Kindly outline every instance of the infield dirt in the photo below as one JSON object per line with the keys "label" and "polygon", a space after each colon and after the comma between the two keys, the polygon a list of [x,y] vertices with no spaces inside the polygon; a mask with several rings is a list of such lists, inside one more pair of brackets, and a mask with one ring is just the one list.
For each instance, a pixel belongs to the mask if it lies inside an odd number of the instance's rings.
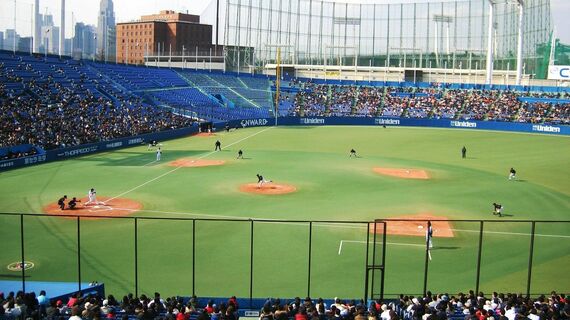
{"label": "infield dirt", "polygon": [[67,209],[67,203],[64,211],[60,209],[56,202],[51,203],[43,208],[43,212],[52,215],[61,216],[61,215],[77,217],[78,216],[82,217],[87,216],[83,219],[96,219],[99,217],[103,218],[108,217],[118,217],[131,215],[143,208],[142,204],[136,201],[126,198],[118,198],[108,201],[109,198],[102,197],[97,200],[102,203],[84,206],[84,203],[88,201],[87,198],[80,198],[81,202],[73,209]]}
{"label": "infield dirt", "polygon": [[377,167],[373,168],[374,173],[375,172],[382,175],[406,179],[415,179],[426,180],[430,179],[429,174],[425,170],[417,169],[393,168],[388,168]]}
{"label": "infield dirt", "polygon": [[[403,219],[398,221],[390,220],[386,220],[386,233],[390,235],[425,236],[427,225],[427,221],[431,221],[433,231],[433,237],[449,238],[454,237],[454,234],[451,225],[448,221],[447,217],[441,216],[437,216],[430,214],[419,214],[417,215],[408,215],[389,218],[390,219]],[[383,223],[377,223],[375,228],[374,224],[370,224],[370,232],[375,232],[379,234],[383,234]],[[438,221],[432,221],[433,220],[440,220]]]}
{"label": "infield dirt", "polygon": [[250,193],[268,195],[276,195],[292,193],[296,191],[296,187],[291,185],[283,184],[269,183],[264,185],[260,187],[255,183],[248,184],[240,185],[239,190],[243,192]]}
{"label": "infield dirt", "polygon": [[216,160],[194,159],[190,159],[184,158],[186,159],[179,159],[168,163],[169,166],[178,167],[196,167],[217,166],[224,165],[226,162],[223,160]]}

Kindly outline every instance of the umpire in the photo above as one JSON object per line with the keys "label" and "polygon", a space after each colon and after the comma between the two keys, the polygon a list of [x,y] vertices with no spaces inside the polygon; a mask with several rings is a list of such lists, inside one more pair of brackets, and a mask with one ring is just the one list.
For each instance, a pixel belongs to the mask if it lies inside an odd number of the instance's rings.
{"label": "umpire", "polygon": [[57,203],[61,210],[64,210],[65,206],[65,202],[67,199],[67,195],[64,195],[63,197],[59,199]]}

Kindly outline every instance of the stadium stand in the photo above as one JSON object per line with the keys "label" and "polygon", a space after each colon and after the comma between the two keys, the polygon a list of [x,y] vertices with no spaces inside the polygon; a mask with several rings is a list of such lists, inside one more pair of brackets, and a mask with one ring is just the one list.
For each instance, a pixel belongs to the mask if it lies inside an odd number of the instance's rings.
{"label": "stadium stand", "polygon": [[269,79],[249,76],[226,75],[218,73],[200,73],[186,70],[182,70],[178,73],[188,80],[194,86],[199,87],[202,91],[212,95],[221,95],[233,102],[234,106],[245,108],[260,109],[260,114],[268,114],[268,110],[272,109],[272,103]]}
{"label": "stadium stand", "polygon": [[506,90],[456,89],[438,84],[432,84],[426,87],[364,86],[319,84],[295,81],[285,85],[284,92],[291,92],[290,87],[298,88],[294,96],[287,93],[280,97],[282,108],[280,113],[292,116],[340,116],[373,117],[377,116],[390,117],[472,120],[482,120],[558,124],[569,124],[570,101],[564,93],[518,91]]}
{"label": "stadium stand", "polygon": [[[127,136],[178,128],[191,125],[193,120],[220,121],[238,119],[271,117],[271,95],[269,79],[262,77],[237,77],[233,75],[211,74],[166,69],[139,67],[72,60],[67,58],[35,56],[0,51],[0,102],[2,130],[0,134],[0,147],[11,147],[30,144],[45,150],[55,149]],[[3,159],[29,155],[37,149],[15,152],[9,148],[4,148],[0,153]],[[183,115],[192,114],[192,119],[174,114],[177,109]]]}
{"label": "stadium stand", "polygon": [[28,56],[16,56],[1,52],[0,61],[0,107],[1,115],[0,147],[9,147],[23,145],[34,145],[46,150],[109,140],[116,138],[185,127],[192,125],[191,119],[178,116],[168,111],[142,102],[141,98],[128,91],[123,91],[111,81],[100,75],[95,74],[79,62],[67,59],[52,58],[39,58]]}
{"label": "stadium stand", "polygon": [[0,317],[7,320],[22,319],[96,319],[102,318],[113,319],[230,320],[237,320],[244,309],[257,311],[260,320],[310,320],[426,320],[463,319],[467,320],[562,319],[570,319],[570,304],[564,294],[559,294],[553,291],[549,296],[541,295],[536,298],[525,297],[519,294],[493,292],[489,297],[481,292],[476,295],[473,291],[451,295],[446,293],[434,294],[428,291],[425,296],[415,296],[400,295],[399,299],[362,301],[334,299],[328,300],[297,297],[289,300],[273,299],[254,299],[254,305],[243,306],[245,300],[234,297],[228,298],[169,297],[164,298],[156,291],[153,296],[128,294],[118,301],[112,294],[106,297],[95,294],[84,295],[77,293],[66,300],[49,299],[45,291],[41,291],[38,296],[33,292],[21,292],[0,293]]}
{"label": "stadium stand", "polygon": [[[148,67],[141,67],[72,60],[68,58],[33,56],[0,51],[0,108],[2,112],[0,139],[0,147],[11,147],[28,144],[47,150],[122,137],[189,126],[194,120],[219,121],[274,117],[273,104],[275,86],[267,77],[214,72]],[[556,124],[570,124],[570,98],[567,93],[549,90],[537,91],[515,91],[505,87],[487,88],[475,85],[465,89],[463,84],[420,83],[416,84],[391,82],[368,85],[315,83],[310,80],[291,79],[282,83],[278,112],[280,116],[384,117],[472,120]],[[28,154],[4,149],[0,154],[4,158]]]}

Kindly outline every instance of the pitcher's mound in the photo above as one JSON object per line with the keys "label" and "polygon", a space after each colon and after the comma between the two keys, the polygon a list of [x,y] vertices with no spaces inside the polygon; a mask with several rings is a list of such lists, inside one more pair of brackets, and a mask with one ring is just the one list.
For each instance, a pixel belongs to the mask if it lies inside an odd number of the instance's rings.
{"label": "pitcher's mound", "polygon": [[106,201],[110,198],[98,197],[99,204],[90,204],[86,206],[83,204],[88,201],[87,198],[82,198],[81,200],[74,209],[68,209],[66,204],[65,210],[60,209],[56,202],[51,203],[43,208],[44,212],[50,215],[81,216],[89,216],[86,219],[101,217],[101,218],[108,217],[126,216],[134,213],[142,209],[142,204],[134,200],[123,198],[117,198],[110,201]]}
{"label": "pitcher's mound", "polygon": [[296,187],[292,186],[293,185],[281,184],[272,183],[264,184],[261,188],[255,183],[250,184],[245,184],[240,186],[239,190],[243,192],[258,194],[270,195],[274,195],[292,193],[296,191]]}
{"label": "pitcher's mound", "polygon": [[168,163],[169,166],[178,167],[198,167],[213,166],[217,166],[225,164],[225,160],[209,160],[199,159],[195,160],[191,159],[179,159]]}
{"label": "pitcher's mound", "polygon": [[389,176],[406,179],[420,179],[425,180],[430,179],[429,175],[425,170],[417,169],[413,169],[391,168],[386,168],[376,167],[372,170],[379,174]]}

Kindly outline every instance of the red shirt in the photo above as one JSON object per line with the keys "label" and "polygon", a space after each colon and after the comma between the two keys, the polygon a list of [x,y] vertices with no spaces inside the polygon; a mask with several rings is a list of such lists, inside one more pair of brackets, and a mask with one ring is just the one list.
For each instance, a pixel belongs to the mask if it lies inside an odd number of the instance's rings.
{"label": "red shirt", "polygon": [[71,297],[68,302],[67,305],[70,308],[74,306],[77,301],[77,298],[73,297]]}
{"label": "red shirt", "polygon": [[176,320],[188,320],[189,318],[189,314],[188,316],[184,313],[183,312],[179,312],[176,317]]}
{"label": "red shirt", "polygon": [[182,312],[178,312],[176,315],[176,320],[186,320],[190,319],[190,314],[188,313],[189,314]]}

